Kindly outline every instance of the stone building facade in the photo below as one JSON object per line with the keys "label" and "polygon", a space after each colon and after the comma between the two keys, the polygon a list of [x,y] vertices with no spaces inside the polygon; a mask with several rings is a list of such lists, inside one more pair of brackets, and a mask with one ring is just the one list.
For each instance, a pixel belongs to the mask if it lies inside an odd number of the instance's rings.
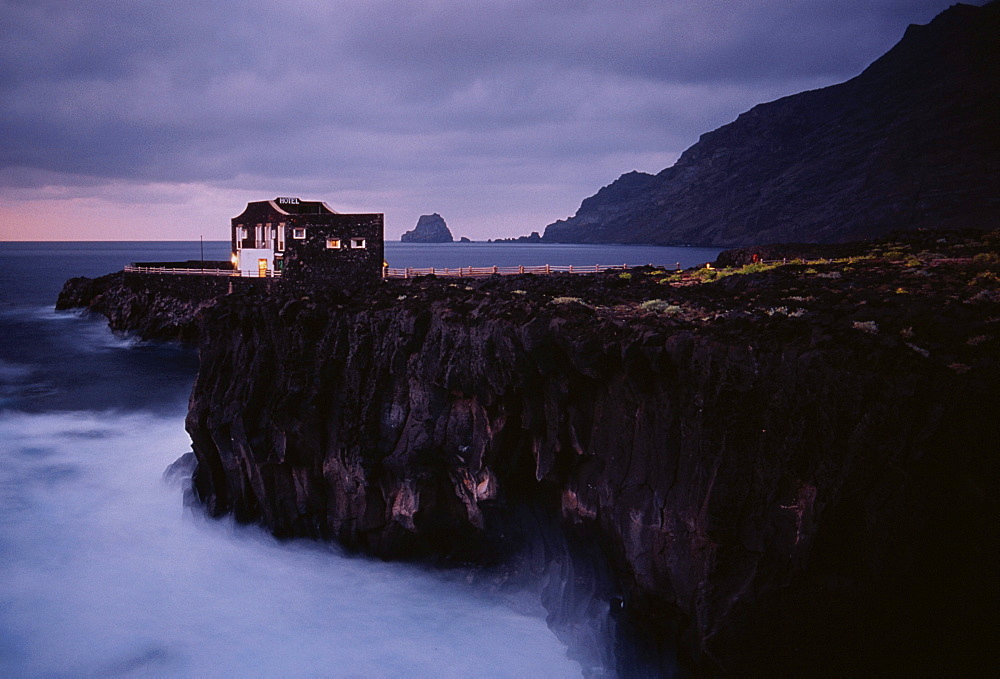
{"label": "stone building facade", "polygon": [[320,201],[305,201],[291,197],[279,197],[272,200],[250,202],[240,215],[232,219],[232,247],[234,267],[245,276],[265,276],[274,271],[281,272],[281,278],[295,280],[324,280],[349,284],[381,277],[384,258],[384,215],[379,213],[359,214],[339,214]]}

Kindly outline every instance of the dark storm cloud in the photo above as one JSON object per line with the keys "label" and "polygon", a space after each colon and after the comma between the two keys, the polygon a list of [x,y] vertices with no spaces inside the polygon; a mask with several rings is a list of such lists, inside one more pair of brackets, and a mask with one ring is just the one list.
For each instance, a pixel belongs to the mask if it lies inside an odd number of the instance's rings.
{"label": "dark storm cloud", "polygon": [[638,163],[674,156],[704,133],[758,102],[850,78],[900,38],[907,22],[925,23],[949,4],[948,0],[830,0],[731,2],[598,2],[579,0],[480,2],[211,2],[4,0],[0,6],[0,181],[16,184],[63,181],[106,179],[258,185],[276,177],[344,190],[367,184],[435,185],[457,193],[472,171],[478,185],[544,182],[547,175],[613,178]]}

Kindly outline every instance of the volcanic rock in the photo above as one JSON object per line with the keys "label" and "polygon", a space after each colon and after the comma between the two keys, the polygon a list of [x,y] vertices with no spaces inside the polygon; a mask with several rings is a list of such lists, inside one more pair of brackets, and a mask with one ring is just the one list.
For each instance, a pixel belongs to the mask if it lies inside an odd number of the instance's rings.
{"label": "volcanic rock", "polygon": [[705,134],[672,165],[655,175],[630,172],[586,199],[573,217],[548,225],[543,238],[547,242],[730,246],[780,242],[840,242],[878,237],[896,229],[994,228],[1000,218],[1000,39],[1000,2],[981,7],[955,5],[924,26],[910,25],[900,43],[848,82],[758,105],[729,124]]}
{"label": "volcanic rock", "polygon": [[400,242],[417,243],[448,243],[453,242],[453,237],[444,220],[439,214],[435,213],[431,215],[423,215],[419,217],[418,222],[415,228],[402,234]]}
{"label": "volcanic rock", "polygon": [[197,320],[201,365],[186,420],[196,458],[193,491],[210,513],[262,524],[279,536],[329,539],[384,558],[429,558],[443,564],[489,566],[499,582],[539,581],[551,623],[623,676],[669,675],[678,668],[705,676],[981,676],[991,669],[998,558],[996,471],[1000,370],[1000,233],[919,234],[913,239],[886,240],[863,250],[800,253],[821,259],[675,272],[650,267],[602,274],[387,280],[356,294],[275,286],[222,295],[199,309],[188,295],[172,306],[136,278],[111,281],[98,306],[118,323],[155,323],[159,312],[172,324],[183,307]]}

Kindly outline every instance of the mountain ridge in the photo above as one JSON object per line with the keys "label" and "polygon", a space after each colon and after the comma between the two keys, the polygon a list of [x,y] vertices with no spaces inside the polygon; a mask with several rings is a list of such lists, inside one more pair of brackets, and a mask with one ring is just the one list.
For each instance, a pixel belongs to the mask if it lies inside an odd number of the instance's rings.
{"label": "mountain ridge", "polygon": [[986,6],[954,5],[926,25],[911,25],[899,42],[857,76],[845,82],[756,105],[726,125],[705,133],[671,166],[654,175],[631,171],[585,200],[573,217],[546,226],[544,242],[727,246],[772,242],[840,242],[871,238],[904,228],[989,228],[1000,216],[1000,149],[995,122],[1000,116],[1000,5],[993,2]]}

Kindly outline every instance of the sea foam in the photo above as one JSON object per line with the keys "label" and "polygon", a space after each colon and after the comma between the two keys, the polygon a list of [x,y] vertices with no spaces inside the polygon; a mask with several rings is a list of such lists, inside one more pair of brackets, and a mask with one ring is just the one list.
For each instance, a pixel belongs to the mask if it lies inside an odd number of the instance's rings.
{"label": "sea foam", "polygon": [[580,666],[566,657],[566,648],[551,633],[540,616],[525,615],[478,590],[415,567],[346,556],[333,546],[306,542],[279,543],[259,530],[207,519],[182,507],[182,489],[161,479],[164,468],[190,447],[180,418],[141,413],[91,412],[32,414],[0,412],[0,507],[0,674],[7,676],[436,676],[580,676]]}

